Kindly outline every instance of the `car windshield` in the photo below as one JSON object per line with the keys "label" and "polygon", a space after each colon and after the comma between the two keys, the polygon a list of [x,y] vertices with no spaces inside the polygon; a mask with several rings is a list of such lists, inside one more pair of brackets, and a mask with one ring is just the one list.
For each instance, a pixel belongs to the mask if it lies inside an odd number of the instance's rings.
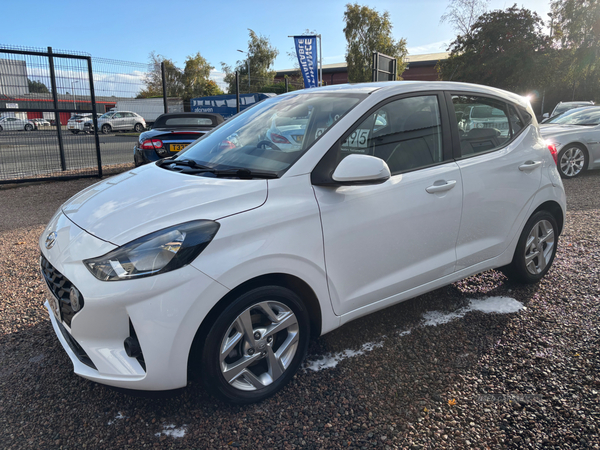
{"label": "car windshield", "polygon": [[265,100],[250,108],[211,131],[181,152],[175,160],[192,160],[195,164],[218,170],[243,169],[280,175],[299,159],[312,145],[318,139],[330,129],[332,125],[365,98],[366,94],[312,93],[294,93]]}
{"label": "car windshield", "polygon": [[570,125],[581,125],[592,126],[600,124],[600,108],[586,107],[588,108],[582,108],[570,110],[549,120],[547,123]]}
{"label": "car windshield", "polygon": [[106,113],[104,114],[98,118],[102,119],[106,119],[111,118],[114,113]]}

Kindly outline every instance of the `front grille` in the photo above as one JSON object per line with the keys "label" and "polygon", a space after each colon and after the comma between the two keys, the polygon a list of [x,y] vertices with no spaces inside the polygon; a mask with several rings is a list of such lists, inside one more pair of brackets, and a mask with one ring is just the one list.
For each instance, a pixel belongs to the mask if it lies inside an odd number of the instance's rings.
{"label": "front grille", "polygon": [[506,129],[508,129],[508,122],[497,122],[495,123],[484,123],[484,127],[487,128]]}
{"label": "front grille", "polygon": [[[70,299],[70,290],[73,285],[68,279],[52,266],[50,262],[42,255],[40,261],[42,274],[49,288],[55,296],[59,299],[61,316],[62,319],[70,328],[72,319],[75,314],[71,306]],[[80,309],[82,309],[84,305],[84,300],[82,295],[80,298]]]}

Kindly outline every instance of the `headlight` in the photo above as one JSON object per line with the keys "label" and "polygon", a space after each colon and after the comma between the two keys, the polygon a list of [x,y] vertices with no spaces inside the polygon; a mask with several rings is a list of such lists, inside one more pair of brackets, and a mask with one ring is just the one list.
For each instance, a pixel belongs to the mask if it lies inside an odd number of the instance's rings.
{"label": "headlight", "polygon": [[177,269],[190,263],[202,252],[211,241],[218,230],[220,225],[216,222],[208,220],[200,220],[185,223],[155,232],[137,239],[100,257],[84,260],[84,264],[97,279],[104,281],[114,281],[145,277],[167,272]]}

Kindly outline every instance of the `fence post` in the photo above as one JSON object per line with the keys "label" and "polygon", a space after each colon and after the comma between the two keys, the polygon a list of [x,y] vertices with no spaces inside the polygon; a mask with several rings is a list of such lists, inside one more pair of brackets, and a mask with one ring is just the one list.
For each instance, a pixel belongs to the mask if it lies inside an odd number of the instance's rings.
{"label": "fence post", "polygon": [[49,67],[50,70],[51,86],[53,98],[53,102],[55,111],[55,121],[57,129],[57,133],[59,146],[59,150],[61,166],[62,171],[66,171],[66,165],[63,142],[60,118],[60,113],[58,109],[58,101],[56,83],[54,64],[54,61],[52,53],[52,47],[48,47]]}
{"label": "fence post", "polygon": [[289,80],[286,76],[285,78],[285,91],[286,93],[289,92]]}
{"label": "fence post", "polygon": [[164,113],[168,112],[167,94],[166,83],[166,71],[164,61],[161,64],[162,83],[163,93]]}
{"label": "fence post", "polygon": [[378,53],[374,51],[373,50],[372,57],[372,82],[374,82],[378,81],[377,72],[379,68],[378,65]]}
{"label": "fence post", "polygon": [[236,103],[237,111],[239,114],[240,110],[240,105],[239,86],[239,72],[237,71],[235,72],[236,76]]}
{"label": "fence post", "polygon": [[97,117],[96,102],[94,85],[93,78],[92,61],[90,56],[87,59],[90,94],[92,106],[92,119],[94,127],[94,134],[96,150],[97,161],[98,169],[98,175],[100,179],[102,176],[102,166],[100,146],[98,134],[98,126]]}

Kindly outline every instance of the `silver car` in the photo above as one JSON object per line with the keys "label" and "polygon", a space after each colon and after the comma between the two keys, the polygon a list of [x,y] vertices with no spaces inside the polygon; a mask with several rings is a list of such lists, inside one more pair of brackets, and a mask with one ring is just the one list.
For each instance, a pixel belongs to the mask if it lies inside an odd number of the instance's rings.
{"label": "silver car", "polygon": [[26,119],[22,119],[13,117],[2,117],[0,120],[0,131],[11,130],[20,130],[31,131],[35,129],[35,124],[31,121]]}
{"label": "silver car", "polygon": [[104,114],[98,119],[98,128],[103,134],[107,134],[113,131],[134,131],[140,133],[146,128],[146,123],[143,117],[134,112],[126,111],[112,111]]}
{"label": "silver car", "polygon": [[555,146],[558,153],[557,162],[560,175],[564,178],[573,178],[579,175],[585,170],[600,169],[600,106],[593,106],[573,109],[553,118],[548,122],[540,125],[541,134],[550,144]]}

